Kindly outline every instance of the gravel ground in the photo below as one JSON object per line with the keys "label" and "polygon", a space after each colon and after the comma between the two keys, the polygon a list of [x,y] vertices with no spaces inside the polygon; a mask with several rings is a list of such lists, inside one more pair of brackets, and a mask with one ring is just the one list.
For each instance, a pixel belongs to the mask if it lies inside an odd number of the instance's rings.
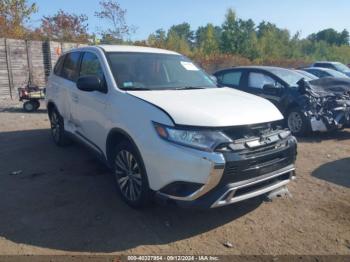
{"label": "gravel ground", "polygon": [[0,254],[40,254],[44,255],[65,254],[102,254],[106,253],[143,254],[265,254],[273,255],[290,254],[306,255],[325,254],[350,254],[350,129],[328,134],[315,134],[312,138],[300,139],[297,164],[297,179],[288,186],[293,198],[279,198],[269,202],[263,201],[259,198],[222,208],[211,210],[201,210],[183,209],[172,206],[155,206],[139,211],[129,208],[118,197],[108,170],[81,146],[75,144],[67,148],[57,148],[51,140],[47,115],[45,109],[30,114],[22,112],[20,103],[0,99]]}

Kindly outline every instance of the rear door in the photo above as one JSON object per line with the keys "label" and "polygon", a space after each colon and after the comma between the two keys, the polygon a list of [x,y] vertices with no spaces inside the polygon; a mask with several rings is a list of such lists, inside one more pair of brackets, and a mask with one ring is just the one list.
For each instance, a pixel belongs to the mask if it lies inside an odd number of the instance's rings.
{"label": "rear door", "polygon": [[55,77],[54,83],[53,85],[57,92],[55,95],[55,102],[61,115],[63,116],[65,123],[65,127],[67,131],[74,132],[74,113],[73,115],[74,107],[74,102],[75,98],[74,93],[77,79],[78,75],[78,68],[80,60],[81,52],[72,52],[68,53],[64,56],[64,61],[58,61],[63,64],[57,64],[57,67],[54,68],[59,72],[59,76]]}
{"label": "rear door", "polygon": [[66,88],[66,104],[68,112],[66,120],[67,122],[65,126],[68,131],[74,132],[76,128],[76,119],[74,118],[75,114],[74,109],[75,111],[75,104],[77,99],[75,91],[76,91],[76,82],[78,78],[78,72],[81,56],[81,52],[72,52],[67,54],[63,65],[61,74],[63,83]]}
{"label": "rear door", "polygon": [[239,70],[227,70],[220,72],[215,75],[220,86],[225,86],[234,88],[239,89],[241,88],[241,82],[243,74],[243,71]]}

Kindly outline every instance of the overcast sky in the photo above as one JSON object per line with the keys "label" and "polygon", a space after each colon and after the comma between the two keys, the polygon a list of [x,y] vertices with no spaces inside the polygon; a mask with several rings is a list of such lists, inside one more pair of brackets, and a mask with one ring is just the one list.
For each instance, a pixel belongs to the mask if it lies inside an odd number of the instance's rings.
{"label": "overcast sky", "polygon": [[[154,32],[158,28],[168,29],[171,25],[186,22],[190,23],[194,31],[199,25],[204,25],[209,22],[218,25],[222,25],[226,11],[230,7],[234,9],[239,17],[245,19],[251,18],[257,24],[264,20],[277,24],[280,27],[288,29],[293,33],[300,31],[303,37],[323,29],[331,27],[339,31],[345,29],[350,30],[350,0],[240,0],[127,0],[118,0],[123,8],[127,9],[127,23],[134,25],[138,28],[136,32],[132,37],[133,40],[146,39],[150,33]],[[40,18],[44,15],[51,15],[55,13],[60,9],[79,14],[86,14],[89,18],[89,32],[97,30],[97,27],[106,27],[94,16],[94,12],[99,9],[98,0],[29,0],[29,2],[36,2],[39,7],[39,12],[33,16],[35,26],[40,25]]]}

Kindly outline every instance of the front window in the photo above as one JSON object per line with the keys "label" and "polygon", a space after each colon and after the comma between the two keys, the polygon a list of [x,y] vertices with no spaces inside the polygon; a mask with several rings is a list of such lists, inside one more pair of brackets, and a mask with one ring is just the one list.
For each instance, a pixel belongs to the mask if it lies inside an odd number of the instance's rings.
{"label": "front window", "polygon": [[256,73],[252,72],[254,73],[249,73],[249,77],[248,84],[250,88],[263,89],[264,86],[270,84],[268,85],[272,85],[278,87],[276,84],[276,81],[270,77],[262,73]]}
{"label": "front window", "polygon": [[203,71],[194,64],[187,58],[180,55],[145,53],[128,53],[116,52],[114,53],[109,53],[108,56],[111,70],[119,88],[123,90],[155,90],[178,89],[214,88],[217,86],[212,79]]}
{"label": "front window", "polygon": [[81,63],[80,72],[79,76],[87,76],[91,75],[99,77],[101,81],[104,79],[104,76],[102,68],[98,58],[95,54],[89,52],[85,52],[87,53],[84,53]]}

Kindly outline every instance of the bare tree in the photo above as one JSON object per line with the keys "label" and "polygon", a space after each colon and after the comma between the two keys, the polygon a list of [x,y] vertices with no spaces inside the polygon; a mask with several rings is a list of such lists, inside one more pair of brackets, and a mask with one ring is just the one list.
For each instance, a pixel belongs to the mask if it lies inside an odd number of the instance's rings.
{"label": "bare tree", "polygon": [[108,22],[109,28],[105,30],[101,30],[103,35],[107,35],[115,39],[121,40],[126,37],[135,32],[137,30],[133,25],[129,26],[126,22],[125,18],[127,10],[122,8],[119,3],[113,0],[104,0],[100,2],[101,11],[95,12],[95,16]]}

